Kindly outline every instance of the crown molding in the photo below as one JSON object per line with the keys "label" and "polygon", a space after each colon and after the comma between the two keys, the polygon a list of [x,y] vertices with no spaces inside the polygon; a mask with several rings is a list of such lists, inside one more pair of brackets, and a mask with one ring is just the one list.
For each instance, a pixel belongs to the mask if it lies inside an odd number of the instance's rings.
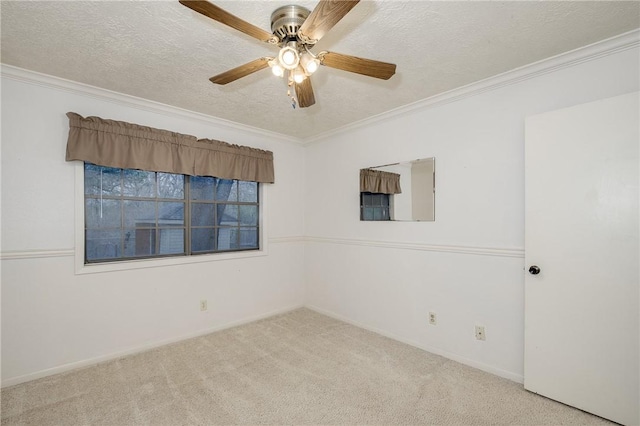
{"label": "crown molding", "polygon": [[382,113],[302,140],[304,146],[325,141],[334,136],[412,113],[440,106],[501,88],[557,71],[614,54],[640,46],[640,29],[632,31],[560,54],[463,86]]}
{"label": "crown molding", "polygon": [[44,87],[89,97],[141,110],[164,115],[183,118],[264,137],[269,137],[281,141],[293,143],[299,146],[303,141],[299,138],[250,126],[181,108],[89,85],[25,69],[2,63],[0,67],[0,73],[2,77],[25,83]]}
{"label": "crown molding", "polygon": [[640,29],[638,29],[517,68],[407,105],[313,136],[301,138],[274,132],[149,100],[49,75],[0,63],[0,74],[4,77],[23,82],[73,93],[156,113],[184,118],[256,135],[269,137],[282,141],[304,146],[325,141],[331,137],[357,129],[386,121],[401,116],[454,102],[550,73],[630,49],[637,48],[640,44]]}

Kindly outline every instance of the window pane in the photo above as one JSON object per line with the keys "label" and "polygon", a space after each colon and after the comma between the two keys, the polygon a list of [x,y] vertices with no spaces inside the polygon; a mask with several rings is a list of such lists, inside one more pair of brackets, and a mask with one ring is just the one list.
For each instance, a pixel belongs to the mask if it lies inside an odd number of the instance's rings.
{"label": "window pane", "polygon": [[159,231],[159,254],[177,254],[184,253],[184,228],[161,228]]}
{"label": "window pane", "polygon": [[111,195],[116,196],[120,195],[121,189],[121,169],[98,166],[90,163],[85,163],[85,178],[84,180],[85,194],[90,195]]}
{"label": "window pane", "polygon": [[386,220],[386,208],[384,207],[380,207],[379,209],[378,207],[379,215],[379,219],[377,220]]}
{"label": "window pane", "polygon": [[258,248],[258,228],[240,228],[240,236],[239,247],[243,249],[252,248]]}
{"label": "window pane", "polygon": [[238,226],[238,206],[233,204],[217,204],[217,215],[218,225],[225,226]]}
{"label": "window pane", "polygon": [[100,179],[101,167],[90,163],[84,163],[84,194],[97,195],[100,193]]}
{"label": "window pane", "polygon": [[153,201],[132,201],[126,200],[124,203],[124,227],[153,227],[156,225],[155,214],[156,203]]}
{"label": "window pane", "polygon": [[258,216],[258,205],[239,205],[238,207],[239,211],[239,215],[240,225],[257,226]]}
{"label": "window pane", "polygon": [[218,228],[218,250],[230,250],[238,248],[238,228],[232,227],[234,228]]}
{"label": "window pane", "polygon": [[213,200],[215,178],[210,177],[192,176],[190,179],[190,198],[193,200]]}
{"label": "window pane", "polygon": [[172,202],[158,202],[158,226],[184,226],[184,203]]}
{"label": "window pane", "polygon": [[125,196],[140,197],[156,197],[155,184],[155,172],[151,172],[139,170],[125,169],[123,172],[123,180],[124,188],[123,193]]}
{"label": "window pane", "polygon": [[87,198],[85,201],[85,222],[87,228],[121,228],[121,203],[119,200],[103,199],[102,200],[98,199]]}
{"label": "window pane", "polygon": [[379,208],[373,208],[373,220],[377,221],[382,220],[382,210]]}
{"label": "window pane", "polygon": [[158,198],[167,198],[184,199],[184,175],[165,173],[157,173],[158,183]]}
{"label": "window pane", "polygon": [[363,210],[363,220],[374,220],[373,217],[373,208],[368,207],[364,207]]}
{"label": "window pane", "polygon": [[214,205],[207,203],[195,203],[191,205],[191,226],[214,226]]}
{"label": "window pane", "polygon": [[244,202],[258,202],[258,186],[257,182],[252,182],[240,181],[238,182],[239,188],[239,201]]}
{"label": "window pane", "polygon": [[156,229],[127,229],[125,232],[125,256],[129,257],[148,256],[156,254]]}
{"label": "window pane", "polygon": [[215,230],[212,228],[191,228],[191,248],[192,252],[213,251],[215,248],[214,244],[215,242]]}
{"label": "window pane", "polygon": [[112,259],[122,257],[121,238],[120,230],[111,230],[107,231],[97,230],[87,230],[85,247],[86,253],[86,259],[89,261],[103,259]]}
{"label": "window pane", "polygon": [[237,201],[237,181],[235,180],[217,179],[216,188],[216,201]]}
{"label": "window pane", "polygon": [[[259,247],[259,183],[208,177],[112,168],[84,163],[86,243],[86,262],[96,262],[119,259],[250,249]],[[187,240],[192,247],[186,245]]]}

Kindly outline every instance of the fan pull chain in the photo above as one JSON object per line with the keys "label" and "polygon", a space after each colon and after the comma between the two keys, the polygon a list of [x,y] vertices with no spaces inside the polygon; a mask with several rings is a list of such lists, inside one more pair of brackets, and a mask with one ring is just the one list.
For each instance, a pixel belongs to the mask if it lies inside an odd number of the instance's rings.
{"label": "fan pull chain", "polygon": [[297,103],[296,99],[291,93],[291,85],[292,85],[291,81],[289,81],[287,91],[287,95],[291,100],[293,110],[294,109],[296,109],[296,105]]}

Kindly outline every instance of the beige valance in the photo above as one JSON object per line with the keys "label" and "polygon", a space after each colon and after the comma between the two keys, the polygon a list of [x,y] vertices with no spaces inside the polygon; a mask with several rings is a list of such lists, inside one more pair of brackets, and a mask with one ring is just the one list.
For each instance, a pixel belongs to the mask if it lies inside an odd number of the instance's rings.
{"label": "beige valance", "polygon": [[360,169],[360,192],[366,192],[390,194],[397,194],[401,193],[400,180],[400,174],[370,169]]}
{"label": "beige valance", "polygon": [[212,176],[225,179],[234,179],[270,183],[274,183],[273,152],[206,139],[198,139],[194,136],[182,134],[124,122],[93,117],[84,118],[76,113],[69,112],[69,134],[66,153],[66,161],[78,160],[90,162],[102,166],[202,176]]}

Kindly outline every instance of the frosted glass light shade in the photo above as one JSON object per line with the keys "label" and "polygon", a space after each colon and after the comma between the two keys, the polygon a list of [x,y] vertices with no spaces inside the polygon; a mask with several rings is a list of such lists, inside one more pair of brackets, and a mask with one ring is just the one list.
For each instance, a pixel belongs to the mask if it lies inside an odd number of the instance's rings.
{"label": "frosted glass light shade", "polygon": [[301,82],[305,80],[306,76],[303,69],[300,67],[297,68],[297,69],[293,71],[293,79],[296,84],[300,84]]}
{"label": "frosted glass light shade", "polygon": [[298,65],[300,60],[297,50],[289,46],[284,46],[280,51],[278,55],[278,59],[281,66],[286,69],[291,70],[295,69]]}
{"label": "frosted glass light shade", "polygon": [[284,69],[278,64],[274,65],[271,68],[273,74],[278,77],[282,77],[284,74]]}
{"label": "frosted glass light shade", "polygon": [[320,63],[319,60],[307,53],[304,53],[300,59],[300,63],[304,69],[307,74],[310,75],[314,73],[318,68]]}

